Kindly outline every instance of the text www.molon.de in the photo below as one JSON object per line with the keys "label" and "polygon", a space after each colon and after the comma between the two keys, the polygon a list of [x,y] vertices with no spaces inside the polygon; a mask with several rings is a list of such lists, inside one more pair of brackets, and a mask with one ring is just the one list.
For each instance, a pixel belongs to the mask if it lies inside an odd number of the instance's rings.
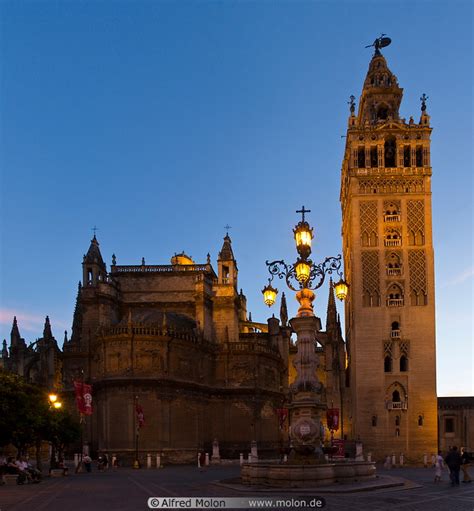
{"label": "text www.molon.de", "polygon": [[204,497],[152,497],[148,499],[148,507],[151,509],[322,509],[325,505],[325,501],[322,497],[308,496],[301,497],[248,497],[244,498]]}

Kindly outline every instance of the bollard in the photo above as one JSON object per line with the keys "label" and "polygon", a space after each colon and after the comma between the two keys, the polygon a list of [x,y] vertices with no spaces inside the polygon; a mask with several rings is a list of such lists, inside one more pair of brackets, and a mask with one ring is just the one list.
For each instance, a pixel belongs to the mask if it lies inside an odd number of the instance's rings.
{"label": "bollard", "polygon": [[197,456],[197,467],[199,468],[201,467],[200,462],[200,453],[198,453]]}
{"label": "bollard", "polygon": [[425,453],[423,456],[423,464],[426,469],[428,465],[428,455]]}
{"label": "bollard", "polygon": [[436,457],[433,453],[431,456],[431,464],[433,467],[434,465],[435,467]]}
{"label": "bollard", "polygon": [[209,464],[209,453],[206,453],[205,460],[205,465],[208,466]]}
{"label": "bollard", "polygon": [[117,458],[115,454],[113,454],[112,457],[112,468],[115,469],[117,468]]}
{"label": "bollard", "polygon": [[404,455],[402,452],[400,455],[400,467],[403,467],[404,463]]}
{"label": "bollard", "polygon": [[396,467],[396,455],[394,453],[392,454],[391,463],[392,467]]}
{"label": "bollard", "polygon": [[367,460],[368,462],[372,462],[372,454],[370,451],[367,456]]}
{"label": "bollard", "polygon": [[283,462],[286,463],[288,461],[288,457],[287,454],[284,454],[283,458]]}
{"label": "bollard", "polygon": [[244,462],[244,457],[243,453],[240,453],[239,460],[241,466]]}
{"label": "bollard", "polygon": [[247,458],[247,462],[250,463],[252,463],[252,457],[250,453],[249,453]]}
{"label": "bollard", "polygon": [[156,464],[157,468],[162,468],[161,461],[161,455],[162,454],[158,453],[156,455]]}
{"label": "bollard", "polygon": [[329,461],[329,455],[327,454],[324,455],[326,461]]}
{"label": "bollard", "polygon": [[151,458],[151,454],[149,453],[147,453],[147,468],[150,469],[152,465]]}
{"label": "bollard", "polygon": [[74,465],[77,469],[77,467],[79,463],[79,454],[75,453],[74,456]]}

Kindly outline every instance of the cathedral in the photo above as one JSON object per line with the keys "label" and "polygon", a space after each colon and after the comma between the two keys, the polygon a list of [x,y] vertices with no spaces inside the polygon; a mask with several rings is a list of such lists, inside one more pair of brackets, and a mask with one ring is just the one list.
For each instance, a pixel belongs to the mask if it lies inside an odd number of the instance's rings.
{"label": "cathedral", "polygon": [[[209,254],[205,263],[197,263],[184,253],[175,254],[167,265],[118,265],[114,254],[108,269],[103,257],[95,234],[82,261],[83,278],[79,286],[70,339],[59,349],[47,317],[42,338],[27,346],[14,319],[9,350],[4,340],[1,360],[4,368],[60,393],[74,411],[74,379],[93,384],[93,412],[84,425],[85,442],[92,451],[106,451],[132,461],[137,451],[142,461],[148,452],[161,452],[169,462],[191,462],[199,449],[210,451],[213,440],[218,439],[221,456],[232,457],[249,450],[251,442],[256,440],[260,454],[273,453],[288,443],[288,424],[282,424],[277,411],[287,406],[295,370],[292,363],[296,350],[283,295],[278,319],[273,316],[265,323],[254,322],[247,312],[246,297],[238,285],[238,268],[230,237],[226,234],[214,268]],[[363,87],[357,111],[352,95],[341,177],[342,238],[345,278],[350,285],[345,307],[345,335],[342,331],[330,283],[324,330],[318,317],[315,349],[319,355],[318,379],[323,383],[327,406],[340,409],[341,423],[337,435],[349,441],[359,441],[378,461],[390,453],[404,453],[406,461],[419,462],[424,453],[434,453],[437,448],[434,275],[431,214],[430,120],[423,95],[420,121],[400,119],[399,110],[403,91],[377,45]],[[144,426],[137,431],[136,404],[144,411]]]}

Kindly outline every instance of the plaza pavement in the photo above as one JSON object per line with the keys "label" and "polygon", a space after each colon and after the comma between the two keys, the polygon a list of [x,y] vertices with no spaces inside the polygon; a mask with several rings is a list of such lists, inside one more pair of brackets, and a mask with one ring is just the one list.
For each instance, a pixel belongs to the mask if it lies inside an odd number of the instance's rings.
{"label": "plaza pavement", "polygon": [[[268,491],[263,492],[245,487],[239,488],[235,481],[239,474],[239,466],[211,466],[202,472],[192,466],[169,466],[162,469],[139,469],[121,468],[115,471],[84,473],[58,478],[46,478],[40,485],[9,485],[0,487],[0,511],[139,511],[148,509],[147,502],[149,497],[246,497],[268,495]],[[434,471],[430,468],[409,468],[386,470],[379,468],[378,473],[382,482],[397,482],[404,485],[368,491],[356,491],[364,488],[344,485],[337,488],[328,487],[317,490],[294,491],[285,494],[284,489],[274,493],[279,496],[291,495],[322,496],[326,501],[325,510],[384,510],[419,511],[423,510],[438,511],[474,511],[474,483],[452,488],[448,481],[447,473],[443,473],[444,482],[433,484]]]}

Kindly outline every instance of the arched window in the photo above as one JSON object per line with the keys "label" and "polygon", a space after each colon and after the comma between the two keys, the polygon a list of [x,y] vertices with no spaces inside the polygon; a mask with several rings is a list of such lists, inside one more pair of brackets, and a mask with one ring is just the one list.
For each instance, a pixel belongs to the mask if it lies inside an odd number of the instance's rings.
{"label": "arched window", "polygon": [[404,167],[410,167],[411,165],[411,147],[409,146],[404,146],[403,159],[404,163]]}
{"label": "arched window", "polygon": [[391,327],[392,331],[395,330],[399,330],[399,323],[397,321],[393,321],[395,322],[392,322]]}
{"label": "arched window", "polygon": [[400,428],[396,428],[395,432],[395,436],[400,437]]}
{"label": "arched window", "polygon": [[390,356],[386,356],[384,359],[384,372],[391,372],[392,370],[392,359]]}
{"label": "arched window", "polygon": [[370,166],[373,167],[378,167],[378,151],[376,146],[374,147],[373,145],[370,150]]}
{"label": "arched window", "polygon": [[396,426],[400,426],[400,417],[398,414],[395,418],[395,424]]}
{"label": "arched window", "polygon": [[388,117],[388,108],[386,105],[382,104],[383,105],[378,106],[377,111],[377,120],[386,120]]}
{"label": "arched window", "polygon": [[392,394],[392,402],[400,402],[400,394],[398,390],[394,390]]}
{"label": "arched window", "polygon": [[403,354],[400,358],[400,372],[404,372],[408,371],[408,360],[406,356],[404,355]]}
{"label": "arched window", "polygon": [[421,146],[417,146],[416,149],[416,158],[415,156],[416,162],[416,167],[422,167],[423,165],[423,151]]}
{"label": "arched window", "polygon": [[385,142],[384,147],[385,167],[396,167],[396,142],[394,137],[388,137]]}
{"label": "arched window", "polygon": [[376,427],[377,425],[377,416],[375,415],[373,416],[372,417],[372,427]]}
{"label": "arched window", "polygon": [[423,417],[424,416],[420,415],[418,417],[418,426],[423,426]]}

